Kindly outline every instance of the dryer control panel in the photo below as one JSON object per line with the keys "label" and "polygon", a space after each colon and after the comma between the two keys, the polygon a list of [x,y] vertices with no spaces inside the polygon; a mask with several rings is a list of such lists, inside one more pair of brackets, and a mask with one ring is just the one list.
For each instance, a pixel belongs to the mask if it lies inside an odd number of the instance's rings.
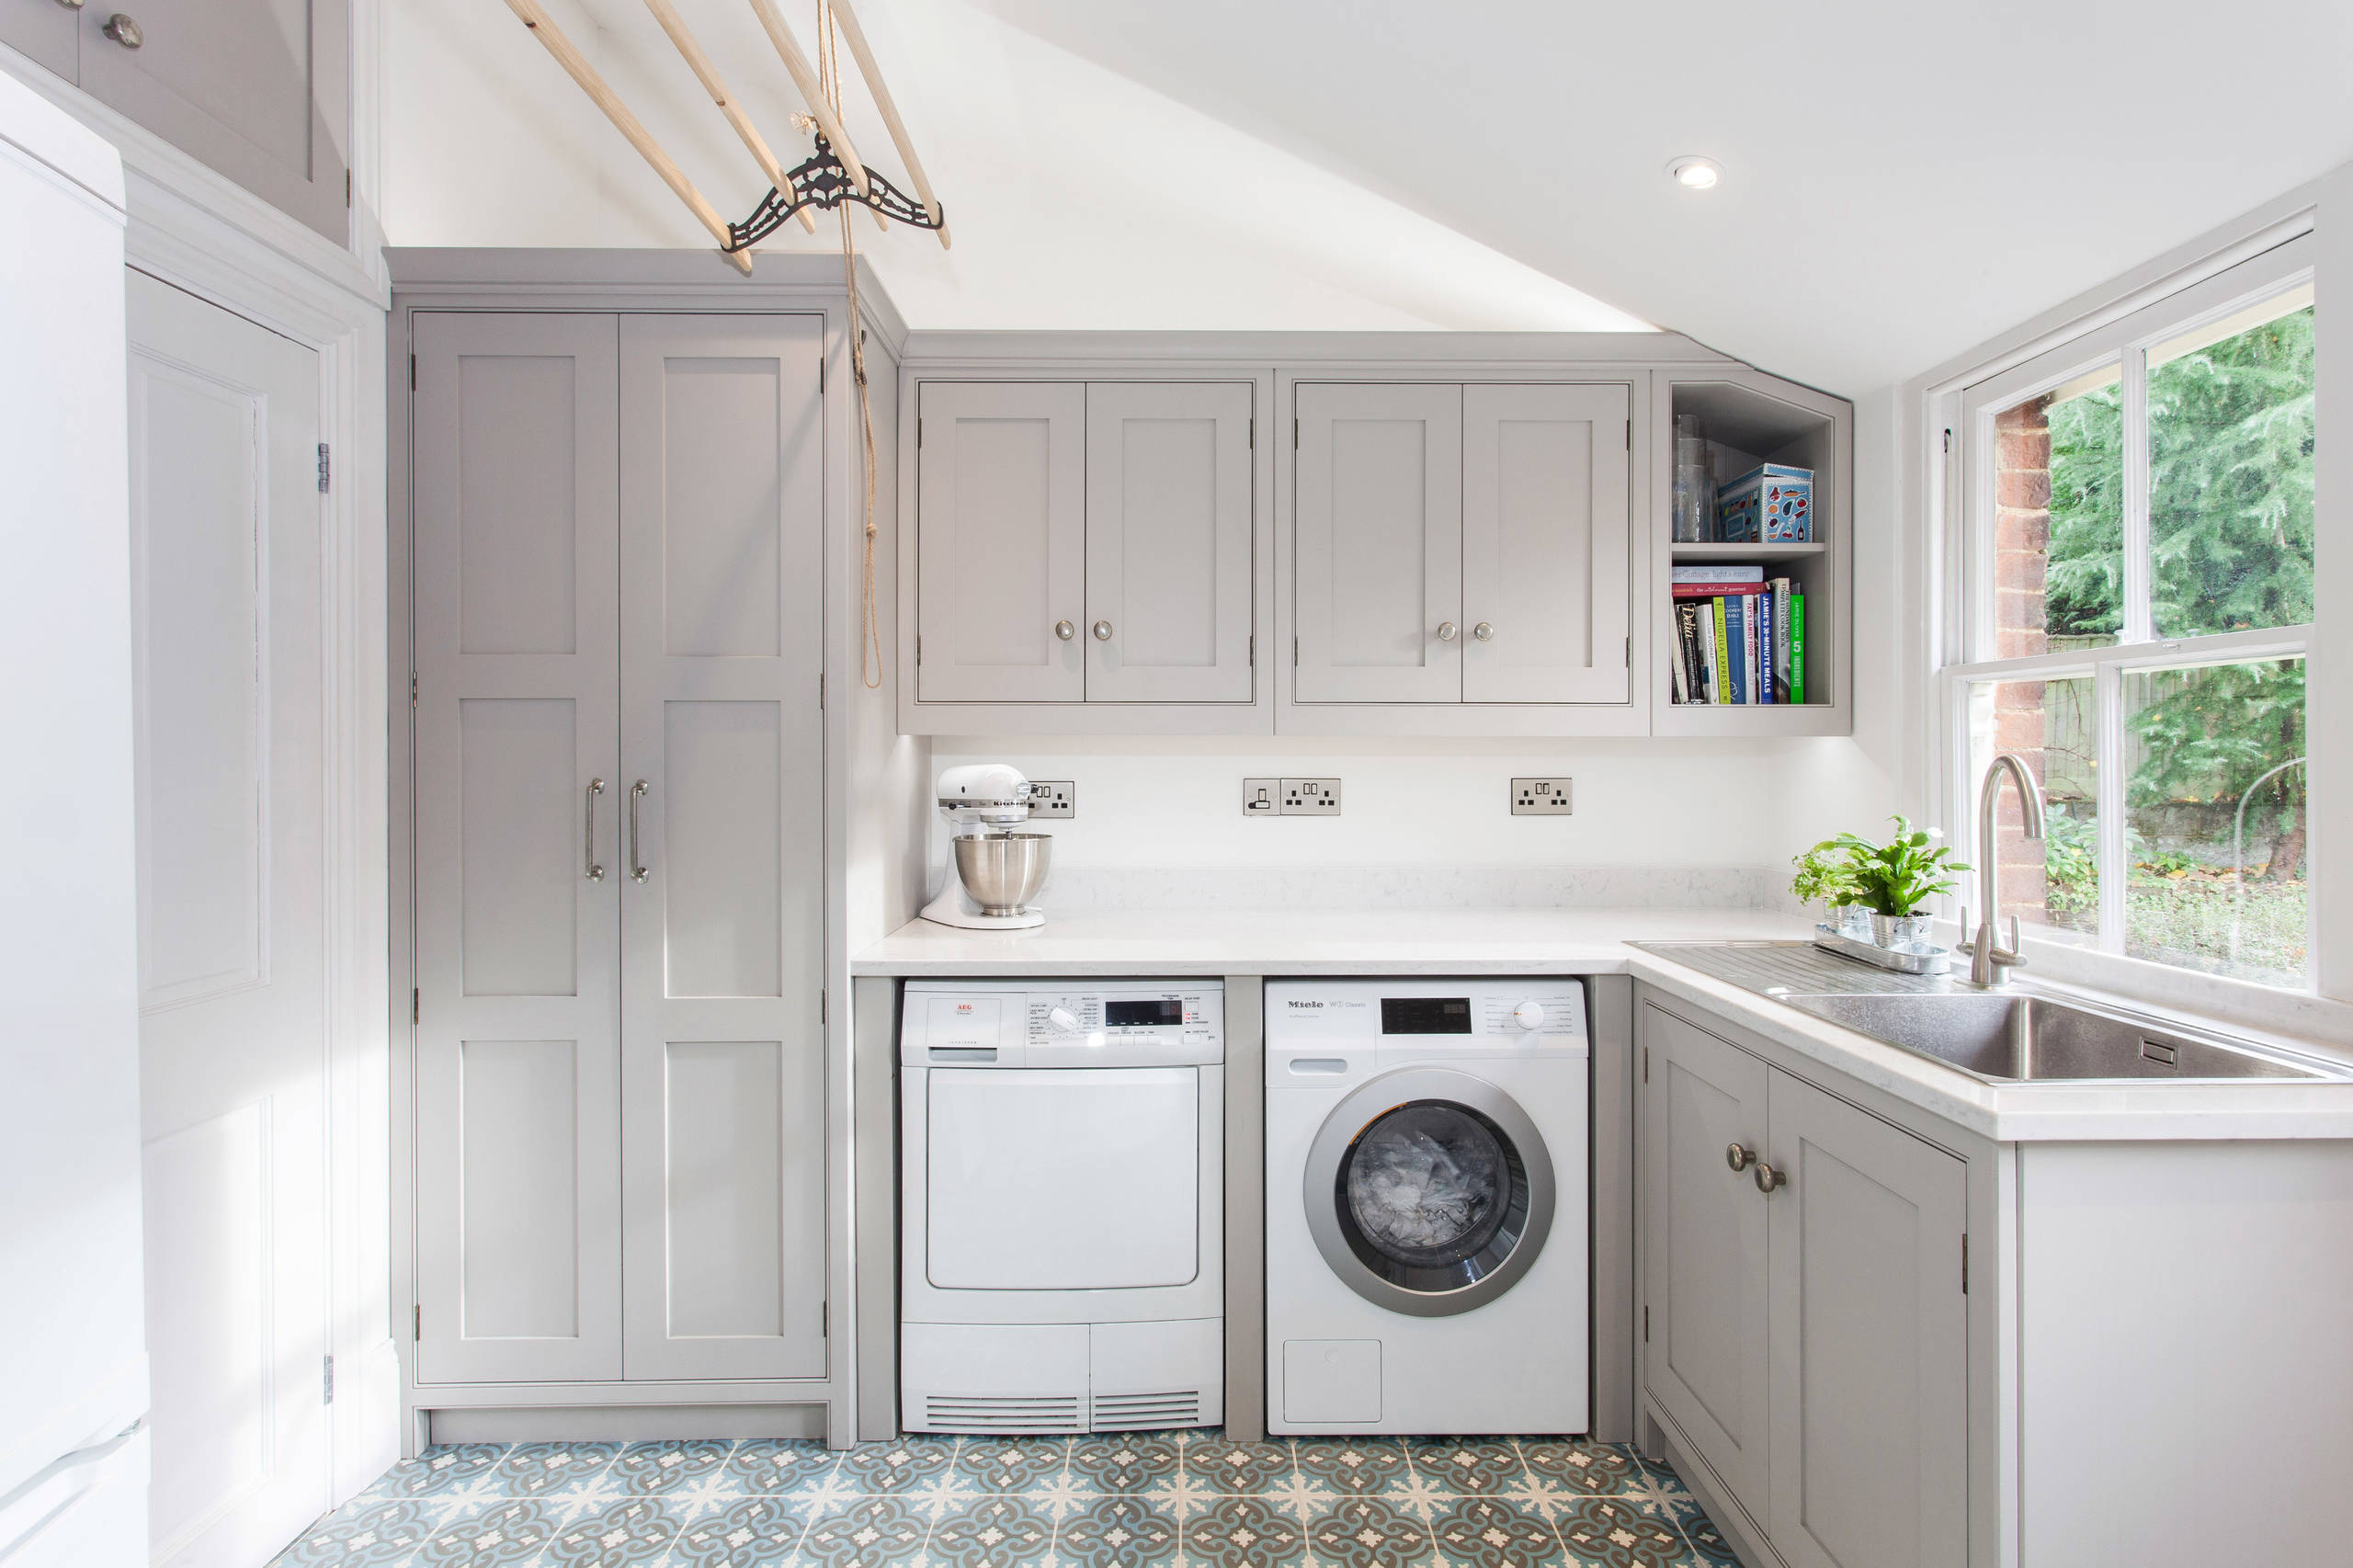
{"label": "dryer control panel", "polygon": [[1223,989],[1222,981],[1091,981],[1086,983],[911,981],[906,984],[902,1032],[903,1060],[914,1063],[1018,1067],[1213,1063],[1222,1060]]}

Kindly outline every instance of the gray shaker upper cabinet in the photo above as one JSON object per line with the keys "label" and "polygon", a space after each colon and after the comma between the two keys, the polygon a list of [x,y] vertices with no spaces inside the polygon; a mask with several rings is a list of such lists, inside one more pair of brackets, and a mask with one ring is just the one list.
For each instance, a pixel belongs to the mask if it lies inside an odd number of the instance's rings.
{"label": "gray shaker upper cabinet", "polygon": [[[1543,710],[1615,705],[1631,710],[1629,384],[1464,383],[1304,384],[1297,386],[1293,719],[1362,704],[1350,733],[1430,733],[1424,725],[1442,721],[1448,733],[1472,733],[1495,720],[1463,710],[1482,705],[1518,707],[1513,722],[1539,731],[1578,723]],[[1380,705],[1424,705],[1383,713]]]}
{"label": "gray shaker upper cabinet", "polygon": [[927,383],[921,390],[918,429],[917,689],[922,701],[1075,704],[1085,698],[1085,546],[1086,387],[1081,382]]}
{"label": "gray shaker upper cabinet", "polygon": [[[0,0],[8,42],[35,23],[22,13],[52,10],[73,19],[77,34],[68,48],[28,51],[95,97],[339,244],[348,240],[348,13],[346,0],[93,0],[70,12],[53,0]],[[55,28],[44,16],[35,29],[45,39]]]}
{"label": "gray shaker upper cabinet", "polygon": [[1029,381],[921,383],[915,472],[915,696],[905,719],[911,733],[942,733],[975,723],[1033,733],[1196,733],[1245,725],[1253,715],[1256,553],[1253,387],[1249,382]]}
{"label": "gray shaker upper cabinet", "polygon": [[0,42],[20,52],[38,64],[71,82],[74,77],[80,12],[60,0],[0,0]]}

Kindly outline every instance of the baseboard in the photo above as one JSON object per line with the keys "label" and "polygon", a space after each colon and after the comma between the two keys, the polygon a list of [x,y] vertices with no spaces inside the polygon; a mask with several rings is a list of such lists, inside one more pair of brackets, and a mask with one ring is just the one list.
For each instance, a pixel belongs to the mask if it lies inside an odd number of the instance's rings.
{"label": "baseboard", "polygon": [[549,1406],[532,1407],[453,1408],[422,1411],[431,1444],[679,1440],[753,1438],[823,1439],[826,1434],[827,1405],[821,1403],[797,1404]]}

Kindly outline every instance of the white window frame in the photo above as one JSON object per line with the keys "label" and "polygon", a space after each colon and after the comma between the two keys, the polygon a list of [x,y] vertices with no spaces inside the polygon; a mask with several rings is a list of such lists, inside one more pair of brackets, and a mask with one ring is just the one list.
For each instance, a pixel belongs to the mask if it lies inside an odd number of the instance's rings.
{"label": "white window frame", "polygon": [[[2201,636],[2158,638],[2150,612],[2148,454],[2145,440],[2126,443],[2123,482],[2123,619],[2115,645],[2017,657],[1995,657],[1995,415],[2020,402],[2111,364],[2120,366],[2126,429],[2145,433],[2147,355],[2153,347],[2312,281],[2316,241],[2306,233],[2232,265],[2210,271],[2124,314],[2094,324],[2035,355],[1966,383],[1943,404],[1950,418],[1935,422],[1931,463],[1942,463],[1939,562],[1945,588],[1937,685],[1940,816],[1972,865],[1989,850],[1975,843],[1978,780],[1971,773],[1969,695],[1972,685],[1987,680],[2034,681],[2089,676],[2094,683],[2099,904],[2097,939],[2052,927],[2029,935],[2125,957],[2128,822],[2123,682],[2131,672],[2309,655],[2312,623]],[[2318,896],[2308,896],[2305,993],[2318,988]],[[1950,900],[1955,912],[1973,895]]]}

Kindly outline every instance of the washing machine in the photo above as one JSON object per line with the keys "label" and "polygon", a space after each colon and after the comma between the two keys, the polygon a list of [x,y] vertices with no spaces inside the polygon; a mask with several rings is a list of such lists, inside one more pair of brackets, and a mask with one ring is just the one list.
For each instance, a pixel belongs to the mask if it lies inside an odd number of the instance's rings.
{"label": "washing machine", "polygon": [[1265,989],[1267,1428],[1279,1433],[1571,1434],[1589,1431],[1589,1050],[1584,986],[1576,979],[1269,981]]}
{"label": "washing machine", "polygon": [[1223,1415],[1223,987],[1220,980],[910,981],[904,988],[901,1046],[901,1424],[911,1432],[1053,1433],[1222,1425]]}

